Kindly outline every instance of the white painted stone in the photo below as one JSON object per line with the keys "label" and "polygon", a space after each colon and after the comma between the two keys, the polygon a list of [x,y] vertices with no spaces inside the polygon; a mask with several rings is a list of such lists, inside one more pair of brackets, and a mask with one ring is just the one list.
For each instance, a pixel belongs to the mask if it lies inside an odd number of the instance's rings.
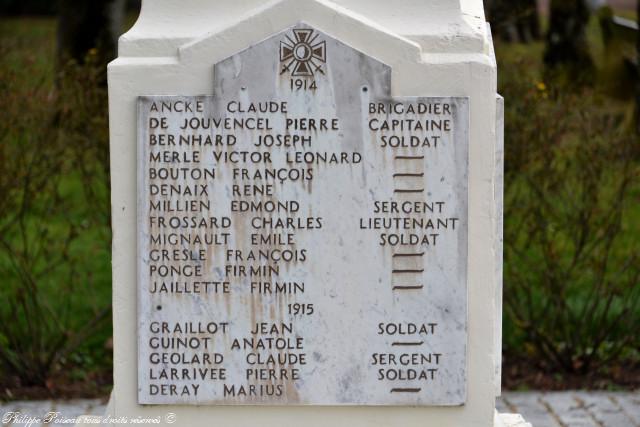
{"label": "white painted stone", "polygon": [[532,427],[532,425],[526,422],[523,417],[519,414],[513,414],[507,413],[505,414],[497,414],[497,418],[495,423],[495,427]]}
{"label": "white painted stone", "polygon": [[[310,426],[420,425],[429,424],[461,427],[494,425],[494,412],[497,308],[496,304],[498,263],[496,191],[496,67],[479,0],[424,2],[405,0],[392,2],[351,0],[336,2],[310,0],[254,1],[245,2],[192,0],[184,1],[156,0],[143,2],[143,11],[138,23],[120,41],[120,57],[109,66],[113,228],[114,390],[108,411],[115,416],[161,416],[169,412],[176,413],[176,425],[255,425],[257,419],[263,426],[290,426],[304,424]],[[139,405],[137,401],[138,388],[135,380],[138,376],[136,312],[138,222],[136,215],[136,105],[138,97],[151,95],[216,96],[212,71],[215,64],[292,26],[303,22],[392,68],[390,94],[394,97],[457,97],[469,99],[469,132],[467,287],[466,397],[464,405],[447,407],[373,407],[299,406],[295,407]],[[375,259],[374,266],[384,261]]]}
{"label": "white painted stone", "polygon": [[[183,0],[179,2],[163,0],[145,2],[140,17],[133,28],[120,38],[119,57],[154,57],[173,56],[178,48],[194,40],[207,39],[212,34],[222,32],[240,21],[250,21],[254,24],[269,25],[274,23],[263,20],[262,12],[276,9],[280,12],[276,19],[298,16],[298,20],[304,19],[303,14],[308,13],[319,7],[335,10],[337,14],[350,16],[380,29],[384,29],[419,44],[423,52],[450,54],[455,53],[477,53],[488,49],[488,37],[481,0],[432,0],[428,2],[417,0],[407,0],[392,2],[361,0],[314,1],[286,0],[252,0],[214,4],[207,0]],[[289,22],[283,29],[297,22]]]}
{"label": "white painted stone", "polygon": [[495,320],[494,344],[495,346],[495,374],[494,383],[496,396],[501,396],[502,360],[502,328],[503,296],[503,213],[504,179],[504,99],[501,95],[496,97],[496,140],[495,163],[494,197],[496,221],[496,237],[494,253],[496,258],[495,266],[496,268],[495,306],[496,313]]}

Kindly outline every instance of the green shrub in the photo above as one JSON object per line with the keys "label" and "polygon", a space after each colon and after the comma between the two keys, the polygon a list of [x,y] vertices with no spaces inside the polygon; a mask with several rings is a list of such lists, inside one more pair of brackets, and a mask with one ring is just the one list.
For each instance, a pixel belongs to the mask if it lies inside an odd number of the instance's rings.
{"label": "green shrub", "polygon": [[0,316],[0,365],[3,381],[11,378],[18,386],[43,385],[72,358],[76,365],[80,362],[96,363],[90,355],[97,353],[100,360],[109,359],[103,343],[110,335],[110,302],[108,152],[106,89],[98,84],[104,75],[90,61],[84,66],[69,64],[56,77],[56,85],[29,59],[10,61],[17,45],[4,37],[0,43],[0,94],[0,166],[0,274],[2,278]]}
{"label": "green shrub", "polygon": [[501,76],[501,91],[506,100],[505,135],[505,294],[505,350],[507,354],[527,355],[549,369],[570,372],[585,372],[630,359],[638,361],[639,338],[636,332],[640,324],[640,268],[638,245],[640,211],[637,203],[640,187],[637,179],[639,167],[638,136],[631,131],[627,119],[627,106],[615,102],[594,88],[560,83],[562,79],[542,82],[536,73],[542,67],[518,53],[516,49],[503,68],[514,70]]}

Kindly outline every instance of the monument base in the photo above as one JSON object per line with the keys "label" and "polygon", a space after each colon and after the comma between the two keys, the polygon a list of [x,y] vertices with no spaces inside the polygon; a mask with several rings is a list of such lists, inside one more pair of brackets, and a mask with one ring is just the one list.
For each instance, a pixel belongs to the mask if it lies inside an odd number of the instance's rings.
{"label": "monument base", "polygon": [[532,425],[524,420],[521,414],[499,413],[496,410],[496,415],[494,421],[494,427],[532,427]]}

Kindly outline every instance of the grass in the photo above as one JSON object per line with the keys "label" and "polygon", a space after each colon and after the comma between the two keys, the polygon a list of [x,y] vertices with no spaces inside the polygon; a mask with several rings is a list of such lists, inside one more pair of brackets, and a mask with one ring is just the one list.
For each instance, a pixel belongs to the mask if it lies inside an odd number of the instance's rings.
{"label": "grass", "polygon": [[52,87],[55,75],[54,65],[55,51],[55,34],[56,26],[55,21],[49,18],[22,18],[18,19],[0,19],[0,39],[3,45],[3,55],[0,59],[0,66],[14,71],[29,70],[18,74],[20,79],[17,83],[22,87],[31,89],[43,83],[46,87]]}

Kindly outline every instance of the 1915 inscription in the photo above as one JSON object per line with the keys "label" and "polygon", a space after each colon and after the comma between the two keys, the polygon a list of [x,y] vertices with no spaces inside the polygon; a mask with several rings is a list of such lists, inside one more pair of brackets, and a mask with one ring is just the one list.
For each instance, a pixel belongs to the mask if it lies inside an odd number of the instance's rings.
{"label": "1915 inscription", "polygon": [[468,103],[466,98],[390,97],[391,68],[302,23],[214,65],[214,96],[143,96],[138,101],[139,182],[138,343],[139,403],[155,404],[461,405],[466,399],[466,372]]}

